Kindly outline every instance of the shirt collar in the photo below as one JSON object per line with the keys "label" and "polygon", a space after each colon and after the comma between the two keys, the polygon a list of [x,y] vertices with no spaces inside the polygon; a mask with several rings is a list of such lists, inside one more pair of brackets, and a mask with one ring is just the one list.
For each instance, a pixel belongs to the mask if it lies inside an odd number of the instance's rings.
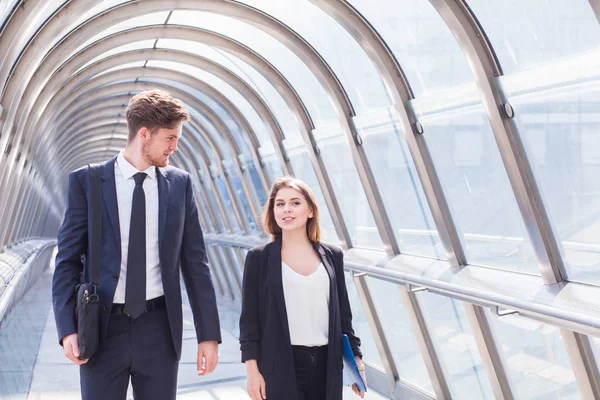
{"label": "shirt collar", "polygon": [[123,155],[123,151],[120,152],[117,158],[117,163],[123,176],[125,180],[130,179],[138,172],[144,172],[152,179],[156,180],[156,169],[153,165],[143,171],[140,171],[125,159]]}

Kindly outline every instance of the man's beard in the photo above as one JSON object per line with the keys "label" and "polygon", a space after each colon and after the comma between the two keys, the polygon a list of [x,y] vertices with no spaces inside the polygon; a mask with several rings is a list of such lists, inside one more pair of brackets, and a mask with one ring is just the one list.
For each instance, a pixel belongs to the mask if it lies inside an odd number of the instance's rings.
{"label": "man's beard", "polygon": [[148,150],[148,147],[149,149],[151,143],[146,144],[148,145],[143,145],[142,148],[142,157],[146,163],[150,164],[151,166],[160,167],[164,167],[168,166],[169,162],[169,161],[168,157],[166,160],[162,158],[162,155],[158,158],[152,156]]}

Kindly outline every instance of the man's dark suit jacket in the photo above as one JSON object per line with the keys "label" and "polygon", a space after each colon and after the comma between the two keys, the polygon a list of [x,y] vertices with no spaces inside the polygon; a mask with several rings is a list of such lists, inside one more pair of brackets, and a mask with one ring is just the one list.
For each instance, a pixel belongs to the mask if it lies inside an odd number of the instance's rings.
{"label": "man's dark suit jacket", "polygon": [[[281,237],[270,243],[250,250],[246,258],[243,282],[242,309],[240,320],[240,340],[242,355],[242,362],[252,359],[257,360],[259,370],[265,379],[267,395],[267,399],[276,399],[297,400],[296,382],[292,350],[282,280]],[[342,400],[342,334],[347,334],[355,355],[362,356],[360,349],[360,339],[355,336],[352,326],[352,315],[346,288],[343,265],[343,253],[339,248],[319,243],[313,243],[330,278],[329,325],[327,372],[327,400]]]}
{"label": "man's dark suit jacket", "polygon": [[[159,203],[159,252],[162,280],[170,328],[177,357],[181,357],[183,326],[182,297],[180,282],[180,269],[183,276],[193,315],[198,342],[207,341],[221,341],[219,320],[214,289],[209,268],[190,177],[188,173],[173,167],[167,167],[161,170],[157,168],[157,176]],[[87,166],[70,173],[67,206],[64,220],[58,235],[58,249],[52,289],[54,311],[59,339],[76,332],[75,307],[75,288],[79,281],[84,265],[81,257],[88,254],[88,232],[92,232],[90,218],[90,174]],[[121,257],[121,240],[115,180],[115,157],[101,165],[103,199],[101,268],[99,293],[101,310],[100,352],[106,333],[115,291],[120,273]]]}

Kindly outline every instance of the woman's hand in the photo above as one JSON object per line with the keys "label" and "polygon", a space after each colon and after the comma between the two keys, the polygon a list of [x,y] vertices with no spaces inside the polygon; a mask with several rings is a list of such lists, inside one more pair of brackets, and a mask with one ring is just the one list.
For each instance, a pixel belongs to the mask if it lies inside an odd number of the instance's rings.
{"label": "woman's hand", "polygon": [[[367,383],[366,376],[364,368],[365,368],[361,358],[359,357],[355,357],[356,362],[358,367],[359,367],[360,373],[361,376],[365,385],[365,389],[367,387]],[[353,392],[358,396],[362,398],[364,398],[364,392],[358,389],[358,388],[357,384],[353,384],[352,387]]]}
{"label": "woman's hand", "polygon": [[266,399],[266,385],[263,377],[258,369],[256,360],[247,360],[245,364],[246,364],[247,376],[247,391],[249,395],[252,400],[261,400]]}

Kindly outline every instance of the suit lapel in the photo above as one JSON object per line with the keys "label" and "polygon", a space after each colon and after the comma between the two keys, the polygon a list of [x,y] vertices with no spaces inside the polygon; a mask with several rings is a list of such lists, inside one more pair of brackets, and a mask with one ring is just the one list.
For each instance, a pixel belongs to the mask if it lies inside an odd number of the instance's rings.
{"label": "suit lapel", "polygon": [[169,204],[170,184],[169,178],[167,173],[163,173],[157,166],[156,171],[159,199],[159,253],[160,255],[164,237],[164,233],[166,222],[167,212]]}
{"label": "suit lapel", "polygon": [[115,238],[119,249],[121,248],[121,241],[118,208],[116,188],[115,177],[115,167],[116,157],[114,157],[104,165],[102,177],[103,184],[102,188],[103,192],[103,199],[109,218],[113,232]]}
{"label": "suit lapel", "polygon": [[291,342],[286,307],[282,281],[282,270],[281,247],[282,249],[281,237],[278,237],[270,246],[268,258],[268,271],[271,285],[281,320],[282,326],[284,330],[286,340],[288,345],[291,346]]}

